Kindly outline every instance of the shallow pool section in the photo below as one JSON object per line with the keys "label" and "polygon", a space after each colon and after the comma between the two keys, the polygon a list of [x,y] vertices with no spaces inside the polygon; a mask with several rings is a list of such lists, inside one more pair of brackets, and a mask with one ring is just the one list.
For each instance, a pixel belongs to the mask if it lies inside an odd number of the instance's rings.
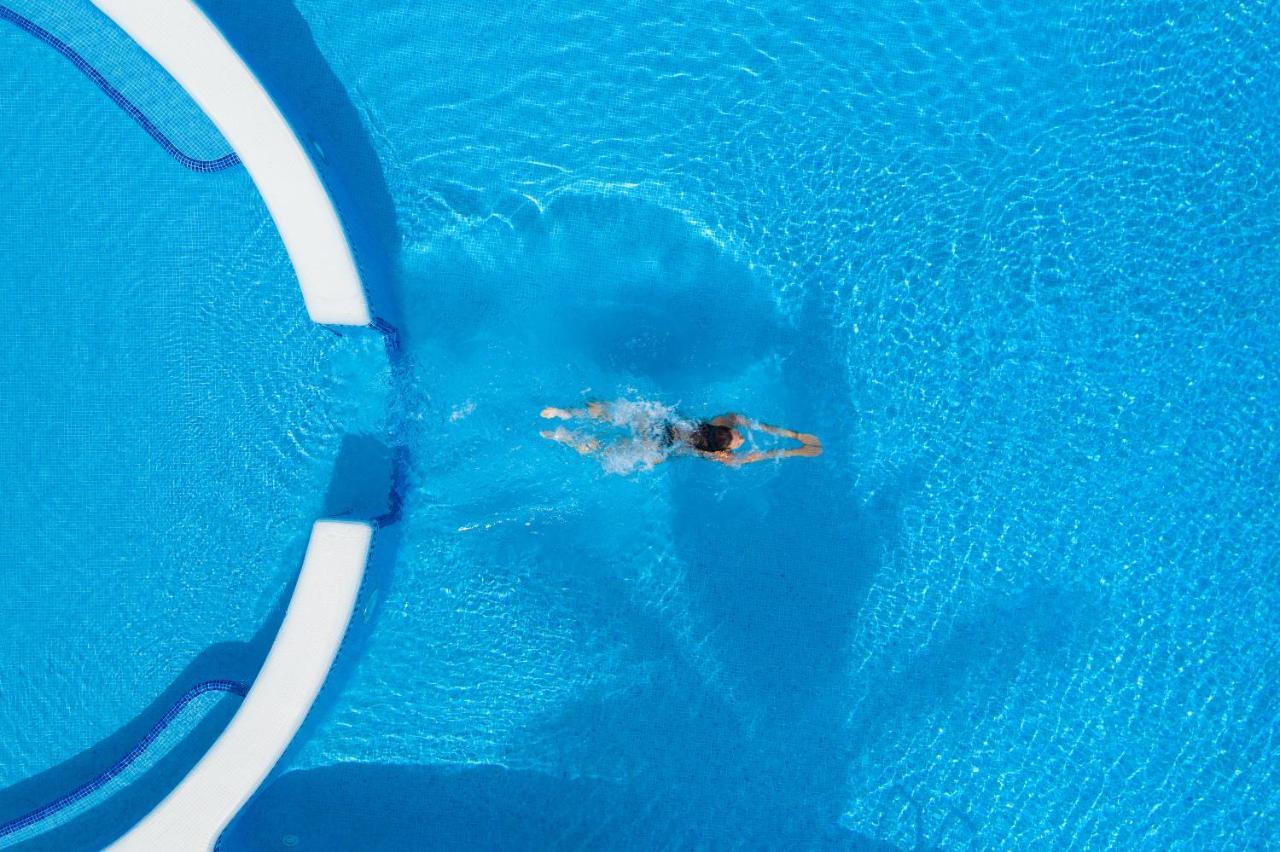
{"label": "shallow pool section", "polygon": [[[254,656],[246,650],[289,590],[313,519],[319,514],[344,434],[381,428],[386,358],[378,335],[339,337],[310,323],[279,238],[243,169],[202,175],[183,167],[80,70],[48,45],[4,21],[0,41],[7,62],[0,72],[0,151],[8,165],[0,179],[0,222],[7,246],[0,281],[3,361],[13,366],[0,379],[0,469],[10,500],[0,527],[6,597],[0,613],[0,785],[4,819],[76,786],[126,752],[213,656],[229,672]],[[110,30],[107,21],[28,2],[19,10],[117,79],[120,91],[138,98],[167,136],[200,157],[226,154],[226,144],[145,54],[118,37],[85,36]],[[201,706],[190,724],[199,725],[209,709]]]}

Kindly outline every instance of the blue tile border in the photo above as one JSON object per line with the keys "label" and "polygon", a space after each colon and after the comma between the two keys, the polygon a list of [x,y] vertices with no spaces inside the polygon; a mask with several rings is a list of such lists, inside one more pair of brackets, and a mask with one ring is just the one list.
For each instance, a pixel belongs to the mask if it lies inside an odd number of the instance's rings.
{"label": "blue tile border", "polygon": [[208,680],[196,684],[183,695],[130,751],[105,771],[60,797],[25,814],[0,825],[0,839],[32,826],[78,802],[100,789],[123,772],[141,756],[176,718],[183,709],[198,697],[211,692],[226,692],[242,697],[249,691],[245,684],[230,680]]}
{"label": "blue tile border", "polygon": [[204,160],[192,157],[182,151],[134,104],[117,89],[99,72],[71,47],[33,22],[7,7],[0,5],[0,20],[6,20],[51,47],[68,60],[124,111],[176,161],[192,171],[203,173],[213,173],[239,165],[241,159],[233,152],[212,160]]}

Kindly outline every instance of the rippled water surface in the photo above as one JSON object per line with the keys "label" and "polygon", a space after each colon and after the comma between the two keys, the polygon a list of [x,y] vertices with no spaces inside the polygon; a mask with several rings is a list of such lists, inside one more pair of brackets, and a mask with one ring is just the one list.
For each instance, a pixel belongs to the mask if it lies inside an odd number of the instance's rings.
{"label": "rippled water surface", "polygon": [[[404,359],[383,412],[381,368],[358,347],[308,330],[289,289],[283,257],[243,176],[225,178],[245,198],[213,229],[207,210],[231,197],[199,181],[198,243],[235,280],[265,281],[257,311],[288,314],[286,342],[262,334],[232,355],[217,329],[241,320],[210,281],[185,295],[207,332],[197,363],[236,358],[271,377],[225,405],[255,431],[209,457],[217,476],[234,476],[232,445],[280,449],[280,459],[251,463],[281,541],[225,542],[226,564],[251,546],[273,555],[248,572],[264,612],[305,530],[310,479],[323,482],[342,431],[374,428],[409,449],[408,485],[395,556],[355,663],[274,782],[250,808],[229,840],[233,848],[351,848],[394,844],[651,848],[979,847],[1264,848],[1280,838],[1278,504],[1280,321],[1279,18],[1268,3],[1173,2],[758,4],[404,3],[297,0],[295,7],[358,117],[393,204]],[[824,456],[734,469],[683,459],[620,476],[538,437],[538,409],[596,398],[645,400],[699,416],[735,410],[823,437]],[[153,602],[147,612],[223,610],[245,587],[206,568],[197,598]],[[179,525],[186,549],[224,513],[214,478]],[[191,395],[219,380],[174,368]],[[158,595],[154,561],[129,587]],[[322,403],[294,398],[292,383],[322,387]],[[124,244],[145,255],[148,236],[127,231]],[[240,612],[242,634],[262,615]]]}

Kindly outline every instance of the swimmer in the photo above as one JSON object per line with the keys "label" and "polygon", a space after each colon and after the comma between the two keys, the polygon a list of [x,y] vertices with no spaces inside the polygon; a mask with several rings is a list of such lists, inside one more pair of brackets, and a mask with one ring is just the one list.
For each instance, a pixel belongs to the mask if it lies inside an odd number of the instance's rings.
{"label": "swimmer", "polygon": [[[793,457],[817,457],[823,452],[821,441],[815,436],[765,424],[735,413],[723,414],[704,421],[688,421],[675,416],[670,409],[650,404],[623,402],[614,403],[592,402],[582,409],[566,409],[548,406],[539,413],[543,419],[591,419],[632,428],[634,434],[628,445],[640,451],[648,465],[659,464],[672,455],[689,455],[735,467],[764,460]],[[603,449],[600,441],[594,437],[582,435],[561,426],[553,430],[542,430],[541,436],[573,448],[582,455],[597,454]],[[762,451],[736,452],[746,443],[746,430],[754,430],[799,442],[799,447]]]}

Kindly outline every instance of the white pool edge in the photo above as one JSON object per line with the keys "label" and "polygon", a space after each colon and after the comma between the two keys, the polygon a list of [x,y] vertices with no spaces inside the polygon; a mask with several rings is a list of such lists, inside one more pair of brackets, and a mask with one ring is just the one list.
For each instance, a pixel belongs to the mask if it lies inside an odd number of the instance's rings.
{"label": "white pool edge", "polygon": [[324,683],[347,630],[367,564],[374,530],[371,524],[359,522],[323,520],[315,522],[301,572],[280,629],[258,675],[234,717],[212,747],[176,787],[156,808],[110,848],[119,852],[154,852],[160,850],[213,850],[219,836],[270,773],[306,717]]}
{"label": "white pool edge", "polygon": [[[259,673],[234,717],[215,743],[167,797],[110,848],[116,850],[212,850],[225,829],[274,768],[309,713],[336,658],[352,616],[369,557],[374,527],[362,522],[322,520],[315,523],[299,577],[279,631]],[[191,0],[91,0],[166,70],[206,113],[241,160],[268,208],[296,273],[308,314],[317,324],[367,326],[373,321],[353,253],[337,212],[309,156],[264,87],[214,25]]]}
{"label": "white pool edge", "polygon": [[242,161],[268,208],[295,269],[309,316],[318,324],[364,326],[371,324],[371,314],[351,247],[334,206],[305,150],[263,86],[205,14],[190,0],[91,0],[164,68],[208,115]]}

